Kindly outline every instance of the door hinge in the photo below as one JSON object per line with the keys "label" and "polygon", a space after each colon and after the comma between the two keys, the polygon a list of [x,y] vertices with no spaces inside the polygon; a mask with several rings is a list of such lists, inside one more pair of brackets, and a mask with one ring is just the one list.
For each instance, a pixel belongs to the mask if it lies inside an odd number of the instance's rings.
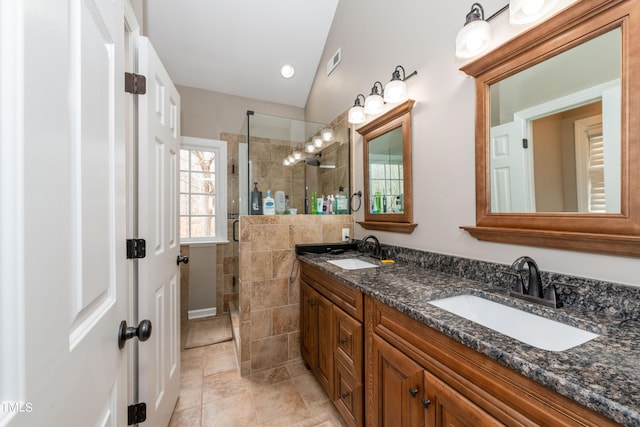
{"label": "door hinge", "polygon": [[138,259],[146,257],[146,241],[143,239],[127,239],[126,243],[127,245],[127,259]]}
{"label": "door hinge", "polygon": [[528,140],[527,138],[523,138],[522,141],[523,147],[524,149],[528,149]]}
{"label": "door hinge", "polygon": [[146,421],[146,403],[142,402],[128,406],[128,425],[132,425],[144,422]]}
{"label": "door hinge", "polygon": [[146,76],[137,74],[125,72],[125,92],[140,95],[146,94]]}

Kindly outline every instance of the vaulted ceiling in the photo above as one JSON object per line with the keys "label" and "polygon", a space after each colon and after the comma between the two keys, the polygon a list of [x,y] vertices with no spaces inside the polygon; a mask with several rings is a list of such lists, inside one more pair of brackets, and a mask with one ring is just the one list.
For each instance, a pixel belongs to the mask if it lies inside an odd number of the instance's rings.
{"label": "vaulted ceiling", "polygon": [[[146,24],[148,36],[173,80],[177,84],[304,108],[335,12],[339,0],[195,0],[185,1],[154,0],[145,2]],[[295,75],[290,79],[283,78],[279,71],[285,63],[295,67]]]}

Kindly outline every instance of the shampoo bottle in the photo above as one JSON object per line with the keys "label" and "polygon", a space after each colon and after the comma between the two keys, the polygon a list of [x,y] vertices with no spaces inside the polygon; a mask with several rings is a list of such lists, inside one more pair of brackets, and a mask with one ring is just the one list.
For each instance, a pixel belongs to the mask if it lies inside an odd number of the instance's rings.
{"label": "shampoo bottle", "polygon": [[273,198],[271,196],[270,190],[268,190],[266,194],[266,196],[263,200],[263,214],[266,215],[275,215],[275,202]]}
{"label": "shampoo bottle", "polygon": [[285,213],[286,207],[285,199],[285,195],[284,191],[276,191],[275,194],[275,213],[279,215],[281,215]]}
{"label": "shampoo bottle", "polygon": [[254,188],[251,194],[251,206],[250,215],[262,215],[262,192],[259,191],[257,187],[257,182],[254,182]]}
{"label": "shampoo bottle", "polygon": [[344,187],[339,187],[339,191],[337,195],[336,196],[336,213],[339,214],[347,214],[349,213],[348,204],[348,200],[344,192]]}

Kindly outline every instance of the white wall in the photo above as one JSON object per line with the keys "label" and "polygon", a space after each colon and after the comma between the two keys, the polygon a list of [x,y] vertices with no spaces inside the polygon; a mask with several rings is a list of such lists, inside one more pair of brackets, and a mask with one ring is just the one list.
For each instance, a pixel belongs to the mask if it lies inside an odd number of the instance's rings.
{"label": "white wall", "polygon": [[[350,107],[358,93],[368,94],[376,80],[386,83],[396,65],[403,65],[408,73],[417,70],[419,74],[407,81],[410,97],[417,101],[413,111],[413,143],[414,221],[419,225],[411,235],[377,232],[381,242],[442,253],[509,264],[520,255],[531,255],[543,270],[640,286],[639,259],[477,241],[458,226],[475,224],[474,125],[474,81],[459,70],[462,63],[454,57],[455,38],[473,1],[435,2],[408,0],[343,0],[339,4],[305,111],[307,120],[326,123]],[[497,44],[525,28],[508,27],[507,12],[491,21]],[[362,174],[362,146],[360,136],[355,133],[355,191],[363,189]],[[325,64],[339,46],[342,53],[342,61],[330,76],[326,77]],[[482,2],[486,18],[506,4],[507,0],[486,0]],[[367,231],[357,226],[356,237],[363,237]],[[560,3],[561,8],[573,1],[567,0]],[[360,210],[356,217],[359,221],[364,216]]]}

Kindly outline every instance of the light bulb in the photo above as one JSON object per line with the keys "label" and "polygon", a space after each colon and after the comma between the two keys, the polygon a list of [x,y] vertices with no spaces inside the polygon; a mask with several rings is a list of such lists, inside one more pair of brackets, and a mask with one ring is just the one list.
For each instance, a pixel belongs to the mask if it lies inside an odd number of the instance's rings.
{"label": "light bulb", "polygon": [[288,166],[290,164],[288,159],[286,157],[283,161],[283,165],[286,166]]}
{"label": "light bulb", "polygon": [[293,152],[293,158],[296,160],[300,160],[302,157],[302,152],[301,152],[297,150]]}
{"label": "light bulb", "polygon": [[283,77],[287,79],[291,78],[295,74],[295,70],[293,66],[289,64],[284,64],[286,65],[282,66],[281,71],[280,70],[282,77]]}
{"label": "light bulb", "polygon": [[313,142],[313,145],[318,148],[322,147],[323,143],[323,142],[322,138],[318,137],[316,137]]}
{"label": "light bulb", "polygon": [[331,141],[331,140],[333,137],[333,132],[331,129],[327,128],[326,128],[322,130],[321,135],[321,136],[324,141]]}
{"label": "light bulb", "polygon": [[307,143],[305,146],[305,151],[308,153],[313,153],[315,150],[315,148],[313,144],[311,143]]}
{"label": "light bulb", "polygon": [[289,162],[290,163],[294,163],[295,161],[294,157],[290,154],[287,158],[287,159]]}

